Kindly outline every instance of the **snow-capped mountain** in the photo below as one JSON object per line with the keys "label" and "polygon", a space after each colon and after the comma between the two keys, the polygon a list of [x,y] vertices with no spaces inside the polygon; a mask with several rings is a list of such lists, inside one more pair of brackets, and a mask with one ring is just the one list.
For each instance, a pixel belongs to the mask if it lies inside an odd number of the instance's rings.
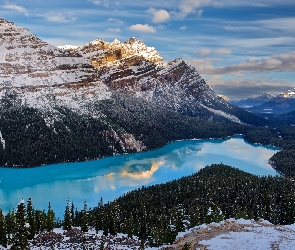
{"label": "snow-capped mountain", "polygon": [[232,121],[242,123],[239,118],[231,114],[231,107],[227,102],[217,96],[211,88],[201,77],[194,68],[179,59],[166,63],[154,48],[147,46],[136,38],[132,38],[124,43],[116,40],[111,43],[105,42],[101,39],[97,39],[81,47],[67,46],[59,49],[41,40],[27,30],[5,20],[0,19],[1,29],[0,82],[1,87],[0,94],[3,98],[12,92],[22,104],[31,107],[49,110],[56,105],[61,105],[80,112],[85,112],[85,105],[87,106],[94,101],[110,98],[112,90],[141,98],[147,101],[187,115],[207,119],[212,118],[213,114]]}
{"label": "snow-capped mountain", "polygon": [[[43,41],[25,29],[0,18],[0,96],[1,100],[0,129],[1,140],[0,147],[0,165],[28,166],[33,163],[23,164],[26,154],[33,154],[37,163],[84,160],[119,153],[138,151],[159,146],[171,140],[198,136],[200,129],[191,125],[190,116],[205,120],[227,122],[240,124],[258,122],[251,115],[235,107],[216,95],[212,88],[203,80],[196,70],[181,59],[165,63],[155,48],[147,46],[136,38],[131,38],[123,43],[117,40],[110,43],[97,39],[82,46],[67,45],[57,48]],[[10,156],[14,152],[22,152],[22,156]],[[160,133],[161,129],[165,130],[172,127],[169,132]],[[24,143],[21,137],[25,134],[28,139]],[[38,133],[38,140],[31,136]],[[11,131],[18,131],[19,135]]]}
{"label": "snow-capped mountain", "polygon": [[274,95],[267,93],[263,94],[260,96],[245,99],[237,101],[231,101],[232,104],[239,106],[250,112],[264,116],[270,114],[281,114],[290,112],[294,110],[295,110],[295,93],[294,89],[275,95]]}
{"label": "snow-capped mountain", "polygon": [[87,101],[107,98],[109,94],[108,88],[96,77],[96,73],[89,61],[78,53],[73,51],[67,51],[61,50],[41,40],[27,30],[3,19],[0,19],[0,30],[1,34],[0,47],[0,96],[3,100],[8,94],[14,94],[22,104],[31,107],[43,109],[47,111],[52,108],[53,104],[65,105],[75,109],[83,109],[83,104],[75,96],[76,92],[80,97],[84,96]]}
{"label": "snow-capped mountain", "polygon": [[141,98],[151,103],[165,107],[183,114],[211,120],[216,115],[221,119],[229,120],[235,122],[242,123],[239,118],[231,114],[233,111],[228,102],[218,97],[208,84],[201,77],[194,68],[190,66],[181,59],[176,59],[170,62],[164,62],[162,58],[157,51],[153,47],[149,47],[136,38],[131,38],[122,44],[118,39],[110,43],[105,42],[101,39],[97,39],[74,50],[79,52],[90,61],[94,68],[96,68],[100,80],[112,90],[125,94]]}
{"label": "snow-capped mountain", "polygon": [[231,103],[238,106],[245,108],[254,106],[258,106],[271,100],[275,98],[275,95],[273,95],[269,93],[265,93],[259,96],[246,98],[247,99],[236,100],[232,100]]}

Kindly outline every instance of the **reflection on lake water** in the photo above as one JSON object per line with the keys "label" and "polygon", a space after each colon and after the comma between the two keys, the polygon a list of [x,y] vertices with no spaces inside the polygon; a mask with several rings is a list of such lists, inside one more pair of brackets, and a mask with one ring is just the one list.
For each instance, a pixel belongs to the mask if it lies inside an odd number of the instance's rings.
{"label": "reflection on lake water", "polygon": [[58,217],[62,217],[68,196],[78,208],[82,209],[85,199],[89,207],[95,207],[102,196],[104,201],[109,201],[131,190],[144,186],[162,183],[194,173],[205,166],[215,163],[223,163],[257,175],[276,175],[276,173],[268,163],[269,158],[278,151],[278,147],[260,146],[247,143],[240,137],[234,137],[224,140],[195,140],[179,141],[171,143],[162,148],[148,152],[110,157],[94,161],[76,163],[58,164],[35,168],[25,169],[18,169],[0,168],[0,208],[6,212],[13,207],[16,207],[21,198],[27,199],[31,196],[35,209],[47,209],[49,200]]}

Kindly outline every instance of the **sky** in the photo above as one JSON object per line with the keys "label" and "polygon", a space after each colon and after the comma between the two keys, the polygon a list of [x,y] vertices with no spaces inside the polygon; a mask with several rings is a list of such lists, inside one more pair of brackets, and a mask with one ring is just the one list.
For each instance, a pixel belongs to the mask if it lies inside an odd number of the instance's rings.
{"label": "sky", "polygon": [[55,46],[68,45],[82,45],[98,38],[111,43],[115,38],[125,43],[130,37],[136,37],[144,42],[147,46],[154,47],[167,62],[180,57],[194,67],[203,78],[208,81],[217,94],[225,95],[236,100],[265,93],[277,94],[295,88],[295,0],[171,0],[167,1],[161,0],[116,0],[73,0],[69,1],[59,0],[0,0],[0,17],[26,28],[43,40]]}

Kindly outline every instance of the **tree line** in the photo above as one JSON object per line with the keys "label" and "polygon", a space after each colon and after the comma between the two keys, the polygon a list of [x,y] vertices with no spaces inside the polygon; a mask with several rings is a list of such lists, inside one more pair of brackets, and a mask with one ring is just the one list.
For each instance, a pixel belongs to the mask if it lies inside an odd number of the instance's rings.
{"label": "tree line", "polygon": [[215,164],[204,168],[195,174],[162,184],[145,187],[129,192],[111,202],[104,204],[102,198],[98,203],[97,207],[87,208],[86,200],[82,210],[77,210],[74,205],[68,200],[65,209],[63,221],[54,219],[54,212],[49,205],[47,211],[34,210],[31,199],[28,200],[26,207],[24,201],[20,202],[16,211],[12,209],[5,216],[0,209],[0,240],[2,245],[11,244],[18,249],[22,246],[27,246],[29,240],[42,231],[51,231],[55,227],[61,227],[65,230],[70,230],[74,227],[80,227],[83,232],[87,232],[90,227],[97,231],[102,230],[104,235],[115,235],[119,233],[126,233],[130,237],[134,235],[138,236],[142,242],[152,246],[158,246],[172,243],[175,239],[177,233],[200,224],[214,222],[229,218],[235,218],[256,219],[263,218],[275,224],[290,224],[295,222],[295,192],[294,179],[280,176],[267,176],[259,177],[222,164]]}

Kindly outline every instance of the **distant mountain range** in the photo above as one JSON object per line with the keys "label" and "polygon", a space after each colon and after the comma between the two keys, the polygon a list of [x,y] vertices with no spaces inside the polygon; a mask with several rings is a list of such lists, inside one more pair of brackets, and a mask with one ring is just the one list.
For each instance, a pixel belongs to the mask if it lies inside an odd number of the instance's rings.
{"label": "distant mountain range", "polygon": [[225,135],[213,122],[225,122],[229,124],[247,124],[264,125],[266,121],[240,109],[218,96],[213,90],[201,77],[194,68],[181,59],[165,62],[155,49],[147,46],[135,37],[123,43],[117,40],[110,43],[97,39],[82,46],[66,46],[57,48],[41,40],[26,29],[0,18],[0,108],[0,166],[22,167],[67,161],[82,161],[120,153],[135,152],[158,147],[172,140]]}
{"label": "distant mountain range", "polygon": [[287,91],[287,92],[276,95],[272,95],[267,93],[261,95],[261,96],[244,99],[238,101],[232,100],[231,103],[240,107],[248,111],[262,116],[273,115],[285,114],[294,110],[295,110],[295,89]]}

